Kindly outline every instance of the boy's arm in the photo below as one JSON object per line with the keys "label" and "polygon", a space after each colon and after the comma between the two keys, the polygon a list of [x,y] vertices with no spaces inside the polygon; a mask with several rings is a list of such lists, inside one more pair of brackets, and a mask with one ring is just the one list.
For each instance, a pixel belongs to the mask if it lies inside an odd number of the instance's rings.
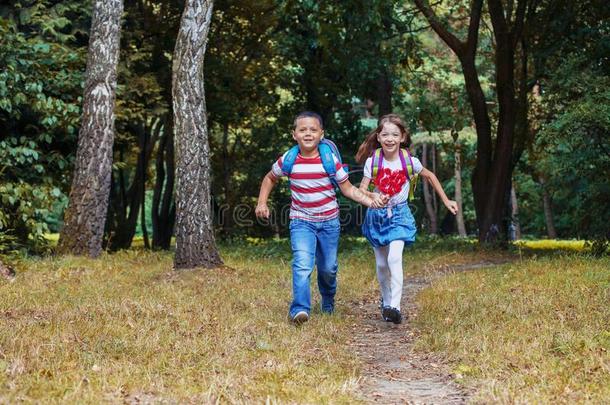
{"label": "boy's arm", "polygon": [[456,202],[448,198],[443,189],[442,186],[434,173],[424,167],[419,174],[426,180],[430,183],[438,195],[440,196],[443,203],[452,214],[457,214],[458,210],[458,206]]}
{"label": "boy's arm", "polygon": [[360,189],[353,186],[349,180],[339,183],[339,187],[343,195],[355,201],[368,207],[379,208],[386,204],[379,195],[372,193],[378,197],[372,198]]}
{"label": "boy's arm", "polygon": [[370,192],[368,189],[371,179],[367,177],[363,177],[361,182],[359,186],[359,190],[369,197],[373,199],[375,199],[378,195],[378,193]]}
{"label": "boy's arm", "polygon": [[267,204],[268,198],[272,190],[276,186],[278,179],[270,170],[265,176],[262,181],[259,193],[258,202],[255,211],[256,216],[267,219],[270,214],[269,209]]}
{"label": "boy's arm", "polygon": [[363,177],[361,182],[359,186],[359,190],[376,202],[375,209],[386,205],[390,197],[387,195],[369,191],[369,186],[371,179],[367,177]]}

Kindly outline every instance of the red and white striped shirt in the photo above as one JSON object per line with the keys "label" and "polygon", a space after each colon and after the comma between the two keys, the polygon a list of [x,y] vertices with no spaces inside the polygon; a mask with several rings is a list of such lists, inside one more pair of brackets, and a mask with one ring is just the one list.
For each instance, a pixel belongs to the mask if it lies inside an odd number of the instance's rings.
{"label": "red and white striped shirt", "polygon": [[[336,218],[339,214],[339,209],[334,189],[329,176],[324,169],[320,156],[305,158],[299,152],[289,177],[292,200],[290,214],[290,219],[300,219],[315,222],[320,222]],[[334,154],[333,159],[336,166],[336,173],[335,178],[338,184],[348,180],[348,174]],[[282,169],[284,157],[289,152],[285,152],[273,165],[271,171],[274,176],[279,177],[285,176]]]}

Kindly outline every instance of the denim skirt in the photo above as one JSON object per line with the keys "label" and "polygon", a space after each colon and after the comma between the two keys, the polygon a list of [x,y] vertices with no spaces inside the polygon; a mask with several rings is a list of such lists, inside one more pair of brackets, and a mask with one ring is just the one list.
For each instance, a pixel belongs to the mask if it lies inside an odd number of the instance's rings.
{"label": "denim skirt", "polygon": [[398,205],[391,208],[391,215],[389,215],[387,208],[368,208],[362,228],[362,232],[366,239],[370,242],[373,247],[379,247],[389,245],[391,241],[402,240],[407,246],[415,241],[416,230],[416,226],[414,218],[406,202]]}

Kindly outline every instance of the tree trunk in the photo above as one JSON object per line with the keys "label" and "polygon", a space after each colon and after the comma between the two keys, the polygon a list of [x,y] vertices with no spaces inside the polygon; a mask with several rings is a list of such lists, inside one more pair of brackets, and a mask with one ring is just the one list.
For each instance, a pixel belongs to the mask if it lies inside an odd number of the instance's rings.
{"label": "tree trunk", "polygon": [[[146,221],[146,198],[142,198],[141,215],[141,227],[145,249],[151,249],[151,248]],[[145,188],[145,183],[142,184],[143,188],[143,195],[145,196],[146,191]]]}
{"label": "tree trunk", "polygon": [[[429,233],[434,235],[438,234],[438,227],[437,214],[435,209],[434,209],[430,186],[427,181],[423,181],[423,186],[424,198],[426,210],[430,224]],[[427,143],[423,143],[422,162],[423,167],[427,167],[428,147]]]}
{"label": "tree trunk", "polygon": [[552,201],[552,197],[548,191],[546,183],[546,179],[544,175],[538,175],[538,181],[542,189],[543,201],[543,207],[546,226],[547,230],[547,234],[549,239],[557,239],[557,234],[553,218]]}
{"label": "tree trunk", "polygon": [[173,138],[173,128],[171,116],[168,116],[164,125],[163,134],[157,151],[156,166],[156,180],[153,194],[152,211],[153,239],[153,249],[159,249],[168,250],[170,247],[175,219],[175,206],[173,198],[174,192],[174,180],[175,176],[174,163]]}
{"label": "tree trunk", "polygon": [[223,158],[223,184],[225,200],[224,202],[225,206],[218,210],[222,216],[222,224],[223,234],[227,235],[227,236],[231,234],[233,227],[233,212],[234,208],[233,201],[233,193],[235,192],[232,188],[231,180],[232,168],[231,161],[232,163],[232,157],[229,152],[229,125],[224,122],[223,127],[222,158]]}
{"label": "tree trunk", "polygon": [[514,167],[513,152],[516,117],[516,109],[514,63],[516,45],[522,37],[526,13],[529,7],[536,7],[525,0],[517,0],[514,15],[505,13],[504,6],[501,0],[487,0],[488,9],[495,41],[495,83],[499,108],[498,123],[495,144],[492,143],[491,123],[485,97],[479,80],[475,62],[478,40],[478,33],[482,14],[483,0],[472,0],[467,40],[462,42],[442,24],[426,0],[414,0],[417,7],[425,16],[432,28],[459,58],[464,76],[467,94],[472,110],[477,132],[477,157],[472,179],[472,184],[478,227],[479,241],[493,243],[501,240],[506,233],[506,209],[508,205],[511,175]]}
{"label": "tree trunk", "polygon": [[454,150],[455,162],[454,166],[455,186],[455,193],[454,198],[458,206],[458,212],[456,215],[457,230],[460,237],[467,237],[463,213],[462,181],[461,172],[461,145],[458,141],[459,133],[453,129],[452,134],[454,141]]}
{"label": "tree trunk", "polygon": [[521,239],[521,232],[519,220],[518,215],[518,202],[515,189],[513,184],[511,184],[510,198],[511,212],[511,240],[517,240]]}
{"label": "tree trunk", "polygon": [[124,201],[125,210],[122,217],[118,219],[118,226],[113,237],[110,238],[109,250],[115,251],[122,249],[128,249],[131,245],[134,236],[136,231],[137,222],[143,197],[142,191],[144,187],[145,175],[145,155],[146,133],[141,124],[134,128],[138,135],[138,143],[139,151],[135,171],[129,189],[126,194],[126,198]]}
{"label": "tree trunk", "polygon": [[123,5],[122,0],[96,0],[94,4],[88,54],[85,89],[83,99],[83,116],[76,157],[74,176],[69,198],[69,204],[65,214],[64,224],[58,246],[58,252],[66,254],[87,255],[95,258],[101,253],[103,236],[107,211],[110,187],[113,143],[114,139],[114,114],[117,64],[119,55],[120,27]]}
{"label": "tree trunk", "polygon": [[[139,151],[136,165],[136,169],[132,177],[131,184],[127,192],[120,192],[122,196],[119,201],[119,210],[115,210],[116,218],[111,218],[109,209],[109,220],[112,220],[114,227],[111,227],[108,246],[110,250],[128,249],[131,245],[136,232],[138,217],[146,215],[143,210],[140,216],[140,210],[145,202],[145,191],[148,168],[152,153],[160,132],[160,124],[157,119],[149,128],[144,121],[130,126],[132,132],[137,134]],[[125,189],[123,169],[120,168],[121,190]]]}
{"label": "tree trunk", "polygon": [[211,173],[203,76],[203,67],[207,38],[212,16],[213,1],[197,0],[187,0],[183,14],[174,52],[173,67],[173,100],[176,160],[176,251],[174,263],[176,269],[183,269],[199,267],[214,267],[222,263],[214,238],[210,187]]}
{"label": "tree trunk", "polygon": [[[431,151],[432,169],[433,173],[437,174],[437,151],[435,143],[431,143]],[[436,192],[432,189],[431,185],[430,187],[430,193],[432,197],[432,204],[434,212],[437,217],[439,212],[438,205],[438,201]]]}
{"label": "tree trunk", "polygon": [[392,113],[392,85],[387,68],[385,66],[380,75],[377,79],[377,96],[379,107],[379,112],[378,116],[380,117],[384,115]]}

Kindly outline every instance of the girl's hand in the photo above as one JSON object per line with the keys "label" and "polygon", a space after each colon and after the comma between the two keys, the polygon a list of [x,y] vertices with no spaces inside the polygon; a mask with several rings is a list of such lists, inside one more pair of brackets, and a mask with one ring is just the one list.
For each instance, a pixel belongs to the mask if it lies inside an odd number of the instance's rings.
{"label": "girl's hand", "polygon": [[386,195],[375,193],[373,193],[372,198],[372,203],[371,207],[374,208],[380,208],[384,207],[387,203],[388,199]]}
{"label": "girl's hand", "polygon": [[258,203],[255,210],[255,215],[259,218],[261,218],[268,219],[270,215],[270,212],[267,204],[265,203]]}
{"label": "girl's hand", "polygon": [[449,200],[445,202],[445,204],[446,208],[454,215],[456,215],[458,211],[458,206],[457,202],[452,200]]}

